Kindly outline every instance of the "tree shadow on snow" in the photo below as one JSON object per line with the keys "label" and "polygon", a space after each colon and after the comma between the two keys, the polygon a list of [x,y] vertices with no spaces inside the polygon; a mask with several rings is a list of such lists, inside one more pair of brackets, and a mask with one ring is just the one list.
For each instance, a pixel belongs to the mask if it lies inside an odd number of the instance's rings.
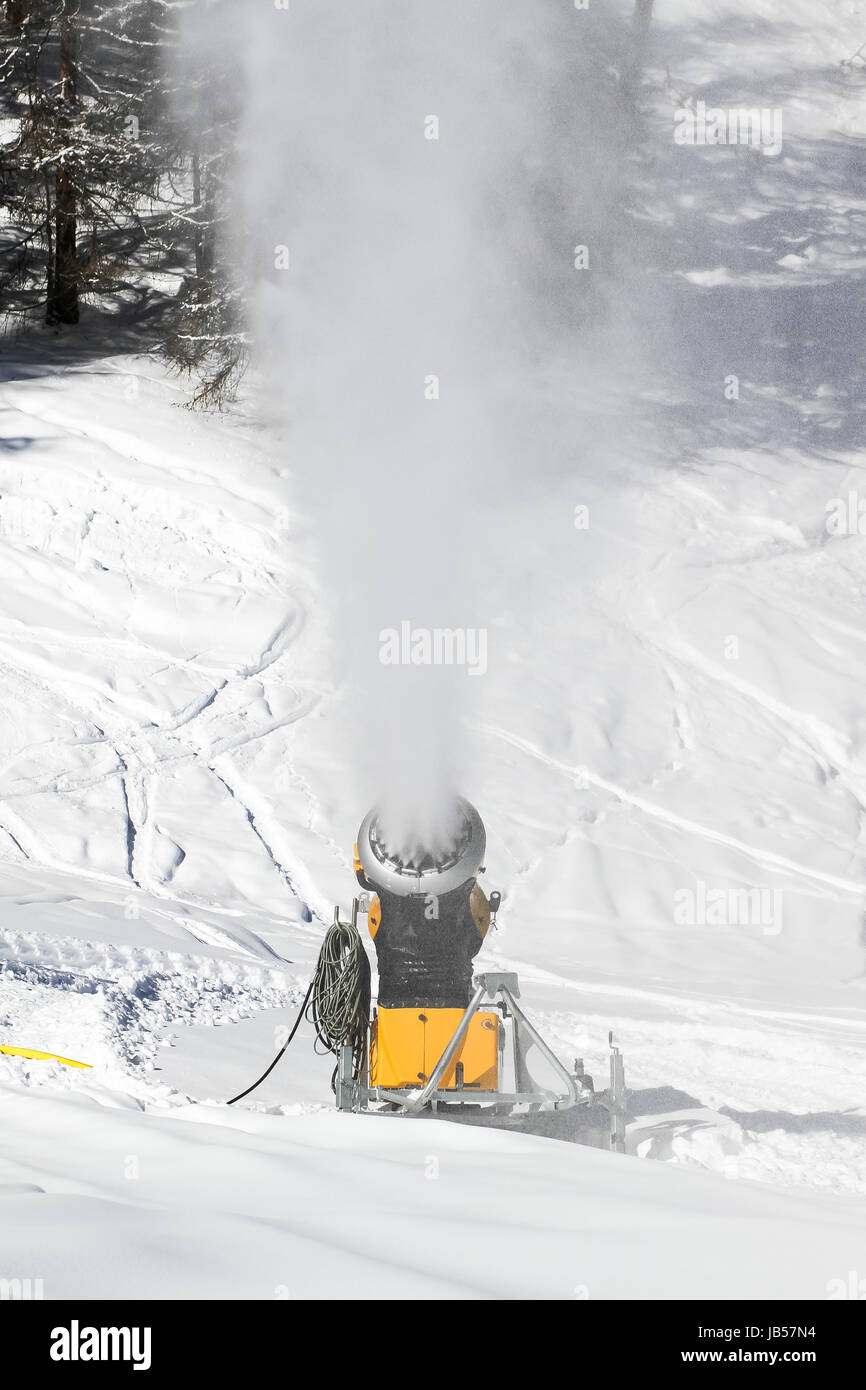
{"label": "tree shadow on snow", "polygon": [[[714,50],[726,64],[732,36],[728,25],[690,25],[686,31],[659,30],[651,40],[651,64],[669,69],[663,95],[656,90],[652,114],[644,91],[645,118],[636,153],[640,159],[636,198],[652,207],[653,216],[636,235],[636,249],[645,273],[644,292],[635,308],[641,336],[653,343],[656,369],[676,388],[651,407],[662,438],[683,447],[737,447],[764,442],[817,452],[860,447],[866,422],[863,361],[866,348],[863,248],[866,240],[866,143],[832,132],[817,140],[801,132],[803,91],[826,107],[846,92],[864,88],[864,79],[838,66],[802,71],[744,72],[698,86],[677,78],[677,69],[700,58],[700,67],[711,70]],[[782,110],[782,151],[773,157],[743,146],[679,146],[673,140],[675,108],[701,100],[709,107]],[[766,36],[783,48],[798,26],[752,21],[739,26],[743,52]],[[739,379],[739,400],[725,401],[723,385],[732,374]],[[670,102],[670,127],[665,131],[664,107]]]}

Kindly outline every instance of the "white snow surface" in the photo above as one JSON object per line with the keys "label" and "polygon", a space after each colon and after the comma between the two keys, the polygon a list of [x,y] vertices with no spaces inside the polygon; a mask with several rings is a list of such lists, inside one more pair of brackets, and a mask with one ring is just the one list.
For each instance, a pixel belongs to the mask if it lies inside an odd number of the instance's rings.
{"label": "white snow surface", "polygon": [[[842,66],[866,38],[866,15],[856,3],[717,3],[657,4],[646,71],[652,122],[662,127],[686,98],[750,105],[750,87],[791,116],[780,157],[660,145],[655,216],[679,249],[663,292],[692,329],[689,385],[663,404],[652,378],[636,383],[614,476],[582,475],[499,504],[496,572],[490,575],[490,671],[473,685],[466,788],[488,826],[487,887],[503,889],[506,904],[477,965],[519,970],[524,1006],[558,1052],[604,1079],[608,1027],[624,1050],[633,1111],[626,1157],[549,1140],[436,1122],[334,1113],[328,1059],[315,1056],[307,1024],[265,1086],[234,1110],[222,1103],[262,1071],[295,1015],[334,904],[352,898],[352,840],[364,811],[337,734],[343,713],[329,636],[340,594],[328,590],[322,526],[292,486],[304,465],[250,403],[216,419],[182,410],[189,390],[146,354],[109,352],[82,328],[83,350],[49,339],[3,345],[0,505],[0,1041],[90,1061],[90,1072],[0,1055],[0,1278],[44,1278],[47,1297],[826,1297],[829,1282],[866,1269],[866,1032],[863,911],[866,876],[866,538],[827,531],[827,505],[866,488],[862,431],[862,313],[850,306],[862,272],[864,63]],[[674,903],[701,888],[772,893],[773,914],[753,924],[680,924]],[[568,384],[583,440],[605,435],[628,382],[603,395]],[[767,356],[776,323],[802,317],[803,351]],[[741,401],[723,401],[721,380],[739,373]],[[747,76],[729,29],[749,43]],[[589,507],[590,528],[574,529],[575,506]]]}

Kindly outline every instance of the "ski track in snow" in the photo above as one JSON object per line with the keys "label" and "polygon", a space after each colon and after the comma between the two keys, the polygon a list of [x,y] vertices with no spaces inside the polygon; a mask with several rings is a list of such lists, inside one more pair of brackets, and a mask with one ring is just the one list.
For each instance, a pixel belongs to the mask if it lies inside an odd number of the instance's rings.
{"label": "ski track in snow", "polygon": [[794,876],[802,876],[818,884],[850,893],[861,901],[866,895],[866,887],[860,882],[818,872],[785,857],[762,850],[714,828],[681,816],[637,793],[593,772],[584,765],[570,767],[519,736],[493,726],[477,725],[478,731],[500,740],[538,760],[553,770],[578,783],[586,783],[612,795],[620,802],[636,809],[651,819],[678,830],[730,847],[758,863],[781,869]]}
{"label": "ski track in snow", "polygon": [[[64,1040],[78,1049],[76,1060],[87,1061],[107,1073],[117,1091],[152,1074],[157,1051],[173,1028],[203,1023],[214,1027],[242,1019],[261,1009],[282,1008],[299,1001],[303,993],[285,969],[140,947],[66,941],[35,932],[0,931],[0,1027],[5,1035],[27,1033],[31,1045],[50,1052],[58,1028],[57,999],[60,990],[71,1019],[62,1023]],[[55,1064],[46,1068],[11,1056],[0,1056],[6,1081],[24,1075],[29,1085],[86,1084],[87,1076]]]}
{"label": "ski track in snow", "polygon": [[[91,792],[102,784],[118,782],[125,851],[122,868],[136,887],[181,901],[200,901],[199,895],[178,893],[152,862],[160,777],[191,762],[208,770],[227,798],[236,802],[274,871],[291,891],[291,875],[258,829],[259,818],[241,798],[241,774],[232,767],[232,756],[305,717],[321,698],[319,690],[294,688],[286,676],[290,654],[303,628],[305,580],[282,559],[283,538],[261,520],[247,526],[248,553],[227,543],[219,532],[220,521],[236,507],[265,514],[274,508],[274,490],[256,481],[244,493],[227,486],[226,478],[191,471],[175,456],[135,434],[89,421],[85,429],[55,404],[46,409],[42,381],[7,388],[11,408],[38,426],[50,425],[62,440],[75,436],[87,442],[97,481],[111,476],[113,489],[103,504],[116,513],[131,506],[135,517],[144,512],[159,517],[163,536],[175,527],[173,514],[188,510],[188,503],[171,504],[178,477],[191,477],[217,492],[197,529],[190,520],[172,534],[172,557],[205,551],[209,567],[231,579],[236,608],[252,593],[273,592],[285,613],[259,648],[229,670],[194,655],[177,657],[147,642],[134,642],[126,632],[103,635],[102,605],[94,610],[96,630],[85,638],[60,626],[34,628],[7,617],[0,624],[15,640],[0,638],[0,677],[22,687],[29,698],[47,709],[58,708],[86,730],[71,742],[56,738],[20,750],[0,768],[0,777],[29,753],[49,760],[51,772],[4,791],[0,824],[18,850],[37,865],[86,873],[117,886],[123,881],[120,873],[96,873],[52,850],[29,817],[13,808],[17,800]],[[97,675],[92,666],[114,673],[122,667],[143,672],[145,688],[155,673],[177,670],[202,692],[168,710],[154,705],[138,690],[119,692],[112,676]],[[36,537],[19,514],[11,537],[8,518],[0,512],[3,544],[36,557],[47,576],[73,563],[79,571],[83,556],[65,554],[59,539]],[[135,558],[124,548],[113,563],[125,578],[148,564],[146,552]],[[271,680],[280,688],[282,706],[291,698],[291,708],[274,715],[265,694]],[[96,564],[93,508],[79,539]],[[264,706],[265,717],[245,718],[250,686]],[[28,469],[27,490],[39,491],[39,475]],[[82,492],[87,493],[87,473],[79,466],[75,473]],[[142,461],[155,476],[143,482],[137,474]],[[131,458],[136,476],[123,486]],[[28,405],[28,393],[34,394],[40,406]],[[49,475],[46,489],[57,490]]]}

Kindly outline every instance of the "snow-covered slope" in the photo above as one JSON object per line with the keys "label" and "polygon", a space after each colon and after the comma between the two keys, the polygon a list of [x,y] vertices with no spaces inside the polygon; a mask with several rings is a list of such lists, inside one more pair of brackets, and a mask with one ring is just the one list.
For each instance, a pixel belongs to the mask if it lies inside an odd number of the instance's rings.
{"label": "snow-covered slope", "polygon": [[[290,440],[260,426],[253,404],[217,420],[184,412],[185,389],[146,355],[108,353],[95,326],[75,352],[52,338],[4,345],[0,468],[0,1040],[91,1061],[92,1073],[0,1057],[0,1276],[45,1277],[47,1293],[265,1296],[370,1292],[384,1295],[825,1296],[828,1281],[862,1266],[866,1220],[866,1014],[864,1010],[864,536],[827,529],[828,506],[866,487],[860,436],[863,332],[853,299],[862,271],[863,63],[841,66],[865,37],[857,4],[763,4],[656,5],[647,64],[651,166],[641,172],[643,313],[656,316],[658,358],[636,382],[547,383],[552,410],[575,415],[576,479],[518,488],[495,503],[497,561],[485,582],[491,667],[470,691],[465,788],[488,824],[487,883],[506,894],[499,927],[478,962],[519,969],[524,1004],[559,1050],[603,1074],[608,1026],[624,1049],[632,1095],[631,1158],[615,1158],[535,1138],[329,1113],[330,1061],[313,1056],[309,1029],[243,1110],[217,1105],[262,1071],[303,993],[332,904],[352,896],[351,847],[363,806],[340,732],[345,710],[328,643],[342,595],[329,589],[320,526]],[[694,99],[784,107],[785,145],[779,157],[672,144],[672,107]],[[490,1258],[489,1229],[507,1233],[513,1264]],[[593,440],[608,439],[609,473],[593,472]],[[739,400],[724,400],[724,378],[739,376]],[[763,890],[751,917],[738,894]]]}
{"label": "snow-covered slope", "polygon": [[331,1114],[273,1116],[157,1103],[142,1116],[135,1098],[114,1106],[98,1088],[76,1095],[40,1088],[38,1095],[19,1091],[4,1105],[3,1159],[4,1261],[44,1280],[46,1296],[307,1298],[360,1297],[654,1298],[726,1296],[824,1298],[829,1279],[844,1279],[861,1256],[866,1220],[837,1199],[801,1198],[539,1139],[433,1122]]}

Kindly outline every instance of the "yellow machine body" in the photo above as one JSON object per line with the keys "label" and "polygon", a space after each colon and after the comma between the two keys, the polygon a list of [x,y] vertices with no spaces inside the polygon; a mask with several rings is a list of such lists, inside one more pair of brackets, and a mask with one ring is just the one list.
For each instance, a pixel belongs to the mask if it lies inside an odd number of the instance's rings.
{"label": "yellow machine body", "polygon": [[[464,1011],[459,1008],[380,1008],[371,1026],[370,1049],[370,1085],[385,1088],[416,1088],[426,1082],[461,1021]],[[498,1043],[499,1015],[491,1012],[477,1012],[471,1021],[466,1036],[440,1083],[440,1089],[456,1089],[458,1063],[463,1065],[463,1088],[487,1091],[498,1088]]]}

